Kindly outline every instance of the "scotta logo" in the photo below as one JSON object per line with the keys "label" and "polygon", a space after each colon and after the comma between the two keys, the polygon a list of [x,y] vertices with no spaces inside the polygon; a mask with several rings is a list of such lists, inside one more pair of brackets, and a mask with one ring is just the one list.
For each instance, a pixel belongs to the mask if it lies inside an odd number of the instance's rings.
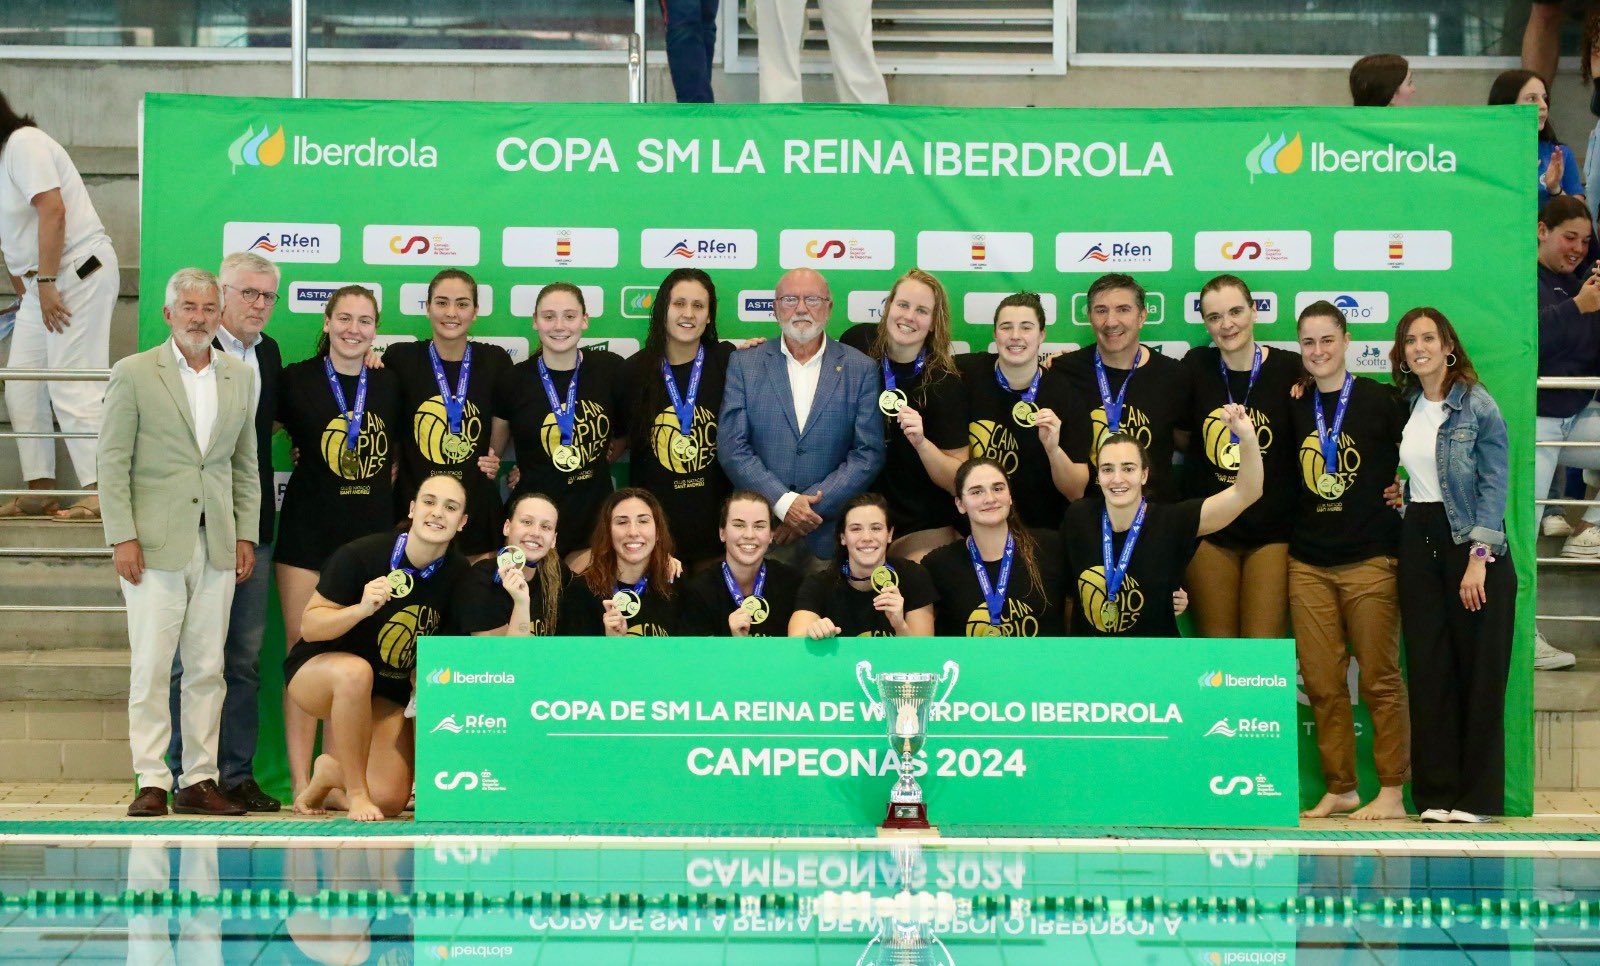
{"label": "scotta logo", "polygon": [[258,131],[254,126],[247,126],[246,131],[231,143],[227,153],[234,174],[240,166],[277,166],[285,155],[285,139],[282,126],[274,128],[269,124],[263,124]]}
{"label": "scotta logo", "polygon": [[1252,183],[1256,175],[1292,174],[1299,169],[1303,161],[1304,153],[1300,135],[1298,131],[1291,140],[1281,133],[1275,140],[1268,134],[1246,156],[1245,167],[1250,174]]}

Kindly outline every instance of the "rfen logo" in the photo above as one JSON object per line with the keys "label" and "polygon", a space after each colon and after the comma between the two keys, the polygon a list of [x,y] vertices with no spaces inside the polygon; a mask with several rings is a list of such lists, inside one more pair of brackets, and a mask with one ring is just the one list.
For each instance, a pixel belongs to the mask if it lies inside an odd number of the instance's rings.
{"label": "rfen logo", "polygon": [[1310,231],[1296,230],[1276,231],[1198,232],[1194,238],[1195,266],[1197,270],[1242,273],[1265,271],[1303,271],[1311,268],[1312,238]]}
{"label": "rfen logo", "polygon": [[[999,303],[1012,292],[970,292],[963,297],[962,316],[968,324],[987,326],[992,326]],[[1039,293],[1044,310],[1047,326],[1055,323],[1057,315],[1057,296],[1049,293]]]}
{"label": "rfen logo", "polygon": [[615,268],[619,261],[619,232],[612,228],[537,227],[507,227],[502,234],[502,262],[510,267]]}
{"label": "rfen logo", "polygon": [[237,252],[251,251],[277,263],[304,263],[331,264],[340,261],[341,230],[339,225],[324,223],[263,222],[227,222],[224,226],[222,245],[223,256]]}
{"label": "rfen logo", "polygon": [[641,231],[641,265],[647,268],[705,267],[751,269],[757,267],[757,231],[750,229],[705,229],[651,228]]}
{"label": "rfen logo", "polygon": [[[413,316],[425,316],[427,312],[427,283],[403,283],[400,288],[399,300],[399,308],[402,315]],[[477,287],[478,295],[477,317],[482,318],[492,314],[494,305],[494,294],[492,285],[479,283]]]}
{"label": "rfen logo", "polygon": [[921,231],[917,237],[917,266],[926,271],[979,271],[1032,272],[1034,263],[1033,234],[1024,232]]}
{"label": "rfen logo", "polygon": [[895,232],[886,230],[836,229],[788,229],[780,232],[779,247],[780,266],[785,270],[806,267],[824,272],[848,270],[892,270],[896,263]]}
{"label": "rfen logo", "polygon": [[292,312],[304,314],[322,314],[328,299],[339,289],[351,284],[359,284],[368,289],[377,297],[380,310],[382,309],[382,287],[378,283],[370,282],[355,283],[335,281],[297,281],[290,283],[287,301],[288,308]]}
{"label": "rfen logo", "polygon": [[738,320],[745,322],[768,322],[775,321],[774,304],[775,290],[743,290],[738,293]]}
{"label": "rfen logo", "polygon": [[1334,235],[1334,267],[1340,271],[1379,270],[1445,271],[1452,267],[1452,233],[1445,230],[1398,230],[1394,231],[1336,231]]}
{"label": "rfen logo", "polygon": [[396,265],[420,264],[427,265],[473,266],[479,263],[480,243],[479,228],[470,226],[384,225],[366,225],[363,231],[363,256],[367,264]]}
{"label": "rfen logo", "polygon": [[1343,291],[1311,291],[1297,293],[1295,301],[1296,318],[1308,306],[1317,301],[1328,301],[1340,309],[1350,324],[1381,324],[1390,321],[1389,294],[1384,291]]}
{"label": "rfen logo", "polygon": [[[536,305],[537,296],[547,283],[519,284],[512,287],[510,295],[511,315],[515,318],[532,318]],[[603,316],[605,309],[604,289],[600,286],[592,285],[578,285],[583,298],[584,308],[591,320]],[[647,308],[644,314],[647,318],[649,313]]]}
{"label": "rfen logo", "polygon": [[[1275,322],[1278,317],[1278,298],[1276,293],[1268,291],[1252,291],[1256,316],[1256,322],[1265,324]],[[1203,324],[1204,320],[1201,309],[1199,292],[1187,292],[1184,297],[1184,321],[1192,324]]]}
{"label": "rfen logo", "polygon": [[1172,265],[1172,235],[1167,232],[1063,232],[1056,235],[1056,267],[1059,272],[1100,274],[1108,272],[1169,271]]}

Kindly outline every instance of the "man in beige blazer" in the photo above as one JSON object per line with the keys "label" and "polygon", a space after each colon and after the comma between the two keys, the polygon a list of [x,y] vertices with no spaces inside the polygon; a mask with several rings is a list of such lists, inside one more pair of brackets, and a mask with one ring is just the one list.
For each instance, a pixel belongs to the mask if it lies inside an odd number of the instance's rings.
{"label": "man in beige blazer", "polygon": [[179,813],[238,815],[246,811],[218,790],[217,744],[224,691],[224,645],[234,587],[252,571],[261,496],[254,419],[254,373],[242,362],[212,348],[212,341],[220,322],[221,289],[215,274],[192,268],[178,271],[167,284],[163,314],[173,336],[154,348],[121,360],[112,369],[98,449],[103,524],[127,606],[131,655],[129,737],[138,789],[129,816],[164,815],[174,778],[163,757],[173,725],[168,707],[168,682],[175,650],[182,658],[181,713],[184,785],[173,797],[173,809]]}

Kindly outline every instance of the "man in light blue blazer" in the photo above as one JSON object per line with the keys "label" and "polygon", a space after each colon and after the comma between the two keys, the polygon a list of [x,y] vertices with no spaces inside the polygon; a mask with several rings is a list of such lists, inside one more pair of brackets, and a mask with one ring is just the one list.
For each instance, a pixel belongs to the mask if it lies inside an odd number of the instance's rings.
{"label": "man in light blue blazer", "polygon": [[718,456],[734,487],[756,490],[772,503],[780,524],[774,536],[775,558],[814,569],[834,553],[836,517],[846,501],[866,489],[881,469],[885,454],[883,418],[875,403],[882,386],[876,366],[865,354],[825,337],[832,304],[830,288],[820,273],[805,268],[788,271],[776,285],[774,307],[782,338],[731,356],[718,428]]}

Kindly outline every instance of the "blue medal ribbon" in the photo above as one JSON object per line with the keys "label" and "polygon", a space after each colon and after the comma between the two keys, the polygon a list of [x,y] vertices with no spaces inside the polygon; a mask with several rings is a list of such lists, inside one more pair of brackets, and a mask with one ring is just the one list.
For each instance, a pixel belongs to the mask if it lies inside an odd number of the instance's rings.
{"label": "blue medal ribbon", "polygon": [[1134,548],[1139,538],[1145,518],[1148,502],[1142,498],[1140,506],[1126,536],[1124,546],[1117,561],[1113,565],[1113,534],[1108,511],[1102,510],[1102,550],[1107,600],[1112,602],[1116,600],[1124,581]]}
{"label": "blue medal ribbon", "polygon": [[[1028,388],[1020,393],[1022,401],[1032,404],[1035,403],[1042,376],[1043,368],[1037,368]],[[1015,390],[1010,386],[997,363],[994,370],[995,376],[998,384],[1005,392],[1015,394]]]}
{"label": "blue medal ribbon", "polygon": [[703,344],[697,348],[692,368],[686,399],[680,395],[668,362],[663,358],[660,365],[666,388],[678,420],[680,436],[688,436],[692,434],[695,417],[695,406],[705,358],[705,350]]}
{"label": "blue medal ribbon", "polygon": [[[897,389],[897,379],[893,372],[890,360],[886,352],[881,361],[885,390],[892,391]],[[926,349],[920,350],[913,364],[914,368],[913,377],[920,376],[925,366],[926,358]],[[1035,380],[1035,389],[1037,384],[1037,380]]]}
{"label": "blue medal ribbon", "polygon": [[616,586],[618,591],[629,591],[640,597],[641,601],[648,585],[649,579],[648,575],[644,575],[636,584],[629,586],[624,584],[619,581]]}
{"label": "blue medal ribbon", "polygon": [[[1259,344],[1254,349],[1254,355],[1246,392],[1240,404],[1247,406],[1249,397],[1258,378],[1262,363],[1263,356]],[[1219,349],[1219,367],[1225,391],[1230,404],[1235,403],[1231,393],[1230,373],[1225,362],[1222,358]],[[1230,429],[1229,434],[1230,443],[1239,443],[1238,435]]]}
{"label": "blue medal ribbon", "polygon": [[446,413],[449,432],[454,435],[460,435],[462,431],[465,404],[471,366],[472,348],[470,341],[466,347],[460,365],[460,370],[454,395],[450,392],[440,357],[434,344],[430,342],[428,348],[433,374],[437,384]]}
{"label": "blue medal ribbon", "polygon": [[541,354],[537,359],[537,368],[545,394],[561,434],[562,445],[571,446],[574,433],[579,375],[583,356],[579,353],[572,375],[564,404],[558,399],[549,371]]}
{"label": "blue medal ribbon", "polygon": [[326,376],[336,403],[341,414],[347,418],[345,448],[352,452],[356,450],[364,415],[368,381],[368,369],[364,366],[360,369],[354,409],[348,406],[339,380],[330,358],[324,356]]}
{"label": "blue medal ribbon", "polygon": [[1324,472],[1330,474],[1339,473],[1338,454],[1338,443],[1353,387],[1353,376],[1347,372],[1339,396],[1334,420],[1331,429],[1325,424],[1321,390],[1313,386],[1314,411],[1320,446],[1325,465]]}
{"label": "blue medal ribbon", "polygon": [[[721,565],[722,575],[726,586],[736,606],[742,605],[745,598],[741,592],[728,564],[725,560]],[[759,569],[753,585],[752,596],[759,598],[763,596],[764,586],[767,574],[767,569],[764,561]]]}
{"label": "blue medal ribbon", "polygon": [[1125,396],[1132,378],[1138,367],[1138,352],[1136,351],[1132,368],[1124,379],[1114,399],[1112,399],[1105,367],[1098,347],[1095,348],[1093,359],[1102,406],[1106,416],[1109,433],[1119,432]]}
{"label": "blue medal ribbon", "polygon": [[400,533],[394,544],[390,559],[390,570],[401,570],[416,577],[420,580],[425,580],[432,576],[444,563],[447,555],[442,555],[419,571],[415,568],[408,565],[402,566],[409,533]]}
{"label": "blue medal ribbon", "polygon": [[1000,569],[997,580],[992,584],[974,538],[969,536],[966,542],[973,568],[985,600],[990,624],[997,626],[1001,624],[1015,549],[1015,536],[1008,532]]}

